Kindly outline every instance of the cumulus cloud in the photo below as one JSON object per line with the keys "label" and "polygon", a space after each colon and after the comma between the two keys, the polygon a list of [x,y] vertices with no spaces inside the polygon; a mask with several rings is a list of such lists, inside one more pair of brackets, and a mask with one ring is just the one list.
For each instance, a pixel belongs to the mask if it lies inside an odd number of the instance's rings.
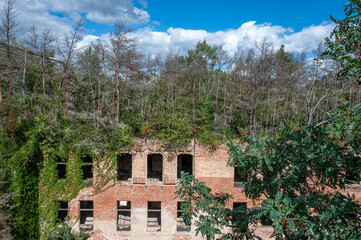
{"label": "cumulus cloud", "polygon": [[[138,40],[138,48],[141,53],[154,56],[160,54],[164,55],[171,51],[185,55],[189,49],[193,49],[198,42],[205,40],[212,45],[221,46],[230,56],[240,50],[247,51],[255,47],[255,43],[261,41],[265,38],[277,48],[282,44],[285,45],[285,49],[291,52],[298,53],[302,51],[311,51],[316,48],[332,30],[335,27],[333,23],[323,23],[306,27],[302,31],[296,32],[292,29],[266,23],[257,24],[254,20],[242,24],[239,28],[213,32],[208,32],[204,30],[196,30],[170,27],[167,31],[156,31],[149,27],[141,28],[131,34]],[[71,30],[75,20],[81,16],[85,16],[88,21],[100,24],[112,24],[117,18],[129,24],[143,24],[148,23],[148,27],[156,23],[151,21],[148,13],[144,10],[135,7],[132,0],[39,0],[18,0],[16,3],[19,24],[22,28],[23,37],[33,23],[41,29],[45,26],[50,27],[60,37]],[[109,35],[97,36],[89,34],[85,36],[79,48],[81,48],[98,39],[102,39],[105,41],[109,39]],[[142,0],[138,0],[145,10],[147,6],[147,1]]]}
{"label": "cumulus cloud", "polygon": [[269,23],[257,24],[254,20],[243,24],[237,29],[230,29],[225,31],[209,32],[202,30],[191,30],[179,28],[170,28],[165,32],[153,31],[148,28],[140,29],[133,34],[138,40],[138,50],[144,54],[149,55],[165,54],[170,51],[174,52],[178,52],[182,55],[186,54],[188,50],[194,48],[199,41],[205,40],[210,44],[222,47],[230,56],[240,50],[247,51],[255,47],[255,43],[262,41],[265,38],[274,45],[275,48],[279,48],[282,44],[285,45],[285,50],[295,53],[299,53],[303,51],[309,52],[316,48],[320,42],[323,42],[325,37],[328,36],[334,27],[334,23],[323,23],[319,25],[313,25],[304,29],[299,32],[295,32],[290,28],[285,28],[281,26],[273,26]]}
{"label": "cumulus cloud", "polygon": [[132,0],[80,0],[18,0],[16,3],[16,10],[18,14],[17,20],[22,29],[22,33],[25,33],[33,24],[41,28],[45,26],[51,27],[56,32],[62,34],[70,30],[75,20],[82,16],[85,16],[86,20],[101,24],[112,24],[118,19],[129,25],[138,24],[144,24],[149,22],[150,18],[149,14],[144,10],[137,8],[133,5]]}
{"label": "cumulus cloud", "polygon": [[38,28],[43,29],[45,26],[60,34],[64,34],[66,32],[70,31],[72,27],[72,21],[70,17],[52,15],[47,5],[46,1],[38,0],[23,0],[16,2],[15,10],[17,14],[16,22],[18,22],[20,35],[20,39],[23,38],[26,33],[30,28],[33,25],[37,26]]}
{"label": "cumulus cloud", "polygon": [[324,22],[324,23],[321,24],[316,26],[315,25],[305,28],[300,32],[289,35],[284,36],[283,41],[283,43],[288,51],[295,52],[299,52],[303,50],[304,49],[308,51],[310,51],[317,48],[319,43],[324,41],[325,37],[329,36],[330,32],[334,29],[335,25],[332,23],[333,24],[328,24]]}

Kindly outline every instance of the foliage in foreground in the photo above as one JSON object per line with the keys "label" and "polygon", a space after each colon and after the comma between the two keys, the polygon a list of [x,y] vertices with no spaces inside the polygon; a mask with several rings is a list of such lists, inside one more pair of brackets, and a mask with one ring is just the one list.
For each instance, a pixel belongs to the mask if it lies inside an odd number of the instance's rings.
{"label": "foliage in foreground", "polygon": [[[287,127],[275,138],[268,137],[264,140],[250,138],[248,147],[244,150],[230,142],[230,165],[238,168],[240,177],[245,180],[244,190],[246,197],[250,199],[263,201],[251,209],[241,207],[231,210],[225,208],[225,203],[232,197],[227,194],[212,194],[210,188],[187,174],[183,174],[179,182],[180,187],[176,192],[177,196],[185,200],[182,206],[185,222],[189,224],[192,217],[198,217],[196,224],[196,233],[200,233],[208,239],[261,239],[255,231],[261,220],[272,222],[273,231],[272,236],[276,239],[361,239],[361,217],[361,206],[354,201],[354,197],[343,191],[347,185],[347,179],[351,176],[352,180],[360,181],[361,159],[361,134],[359,128],[361,124],[361,103],[353,108],[347,104],[329,112],[329,118],[317,124],[310,125],[303,130]],[[342,20],[331,19],[336,23],[336,27],[330,36],[336,40],[325,39],[327,48],[323,55],[324,58],[332,58],[341,64],[342,68],[339,75],[351,81],[360,81],[361,71],[361,51],[360,18],[361,0],[351,0],[345,7],[346,18]],[[223,233],[222,229],[233,225],[233,233]]]}
{"label": "foliage in foreground", "polygon": [[[113,178],[112,174],[115,164],[115,157],[121,147],[127,144],[130,140],[126,129],[119,124],[113,124],[106,118],[93,118],[88,114],[78,114],[70,112],[68,118],[64,118],[56,104],[44,104],[42,108],[17,105],[14,101],[3,101],[0,105],[0,167],[1,171],[0,182],[4,183],[0,188],[0,196],[13,192],[12,197],[7,199],[8,203],[17,207],[4,209],[4,213],[12,219],[16,219],[11,226],[11,234],[16,239],[44,239],[57,225],[58,200],[68,201],[75,197],[82,188],[89,186],[89,182],[82,179],[82,167],[90,163],[83,163],[82,158],[89,154],[93,159],[93,165],[102,175],[101,181],[94,181],[94,187],[98,190]],[[56,161],[66,162],[66,177],[59,179]],[[109,156],[101,167],[100,161],[105,154]]]}
{"label": "foliage in foreground", "polygon": [[[246,179],[244,190],[246,197],[258,201],[264,199],[260,204],[251,209],[241,207],[233,210],[225,208],[225,203],[232,197],[227,194],[212,194],[210,188],[192,177],[184,173],[179,183],[180,187],[175,194],[186,202],[182,206],[186,223],[190,223],[191,217],[198,217],[195,231],[210,239],[261,239],[255,231],[260,221],[271,221],[273,229],[272,236],[276,239],[360,239],[361,219],[353,217],[361,214],[360,205],[354,201],[354,196],[338,191],[346,187],[346,177],[351,175],[360,180],[361,160],[361,136],[357,126],[361,124],[361,105],[357,105],[352,111],[343,113],[343,108],[330,117],[330,122],[316,126],[310,126],[305,130],[285,128],[277,138],[269,138],[262,140],[251,138],[245,150],[230,142],[230,165],[243,170],[238,172],[242,179]],[[335,132],[342,133],[344,139],[341,143],[334,138]],[[233,233],[222,233],[222,229],[233,225]],[[344,127],[344,118],[348,119],[348,125]]]}
{"label": "foliage in foreground", "polygon": [[339,75],[343,76],[347,78],[355,79],[360,86],[361,82],[360,75],[361,69],[361,35],[360,31],[361,21],[361,0],[350,0],[350,2],[344,5],[344,7],[346,18],[339,20],[337,20],[331,16],[331,18],[336,25],[335,28],[331,34],[331,38],[326,38],[326,44],[327,48],[323,55],[324,58],[330,58],[340,63],[342,67]]}
{"label": "foliage in foreground", "polygon": [[88,233],[80,231],[81,232],[75,232],[72,228],[68,223],[62,222],[61,224],[56,227],[52,233],[48,236],[47,240],[85,240],[89,238],[90,236]]}

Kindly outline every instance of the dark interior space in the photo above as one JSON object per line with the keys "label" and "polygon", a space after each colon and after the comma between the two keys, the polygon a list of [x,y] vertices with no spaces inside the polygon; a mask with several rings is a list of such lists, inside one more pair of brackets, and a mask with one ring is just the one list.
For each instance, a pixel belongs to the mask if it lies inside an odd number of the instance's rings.
{"label": "dark interior space", "polygon": [[186,225],[183,220],[182,215],[182,213],[185,211],[181,209],[181,206],[182,202],[177,202],[177,231],[180,232],[189,232],[191,230],[191,226],[190,225]]}
{"label": "dark interior space", "polygon": [[130,154],[123,154],[117,157],[117,180],[119,180],[126,181],[132,177],[132,155]]}
{"label": "dark interior space", "polygon": [[180,178],[180,173],[181,171],[188,172],[191,176],[193,173],[193,156],[189,154],[181,154],[177,156],[177,178]]}
{"label": "dark interior space", "polygon": [[58,219],[63,222],[65,221],[68,214],[68,202],[64,201],[59,201],[60,205],[58,211]]}
{"label": "dark interior space", "polygon": [[117,201],[117,230],[120,231],[130,231],[131,229],[131,202],[129,201]]}
{"label": "dark interior space", "polygon": [[82,160],[83,160],[83,164],[82,168],[83,174],[83,179],[91,179],[93,178],[92,165],[92,159],[90,155],[86,155]]}
{"label": "dark interior space", "polygon": [[94,222],[93,219],[93,201],[80,201],[80,224],[82,229],[87,230],[91,230]]}
{"label": "dark interior space", "polygon": [[150,179],[155,179],[161,181],[162,181],[162,174],[163,160],[163,156],[160,154],[149,154],[147,160],[147,178]]}
{"label": "dark interior space", "polygon": [[235,167],[234,176],[234,182],[245,182],[246,180],[246,179],[241,177],[239,173],[241,170],[242,172],[242,168],[238,167]]}
{"label": "dark interior space", "polygon": [[61,158],[57,158],[57,159],[56,163],[57,167],[58,178],[60,179],[64,179],[66,176],[66,164]]}
{"label": "dark interior space", "polygon": [[148,227],[153,228],[154,231],[160,231],[161,221],[161,202],[148,202],[148,208],[147,225]]}

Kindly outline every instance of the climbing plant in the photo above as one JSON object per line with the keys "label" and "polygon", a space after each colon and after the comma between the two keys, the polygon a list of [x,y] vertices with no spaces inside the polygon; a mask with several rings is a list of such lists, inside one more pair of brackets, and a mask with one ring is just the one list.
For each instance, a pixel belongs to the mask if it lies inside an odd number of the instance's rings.
{"label": "climbing plant", "polygon": [[[0,107],[1,114],[4,119],[1,126],[0,163],[8,177],[6,191],[11,191],[17,193],[11,200],[16,206],[13,211],[13,217],[17,220],[13,228],[13,235],[19,239],[44,239],[55,230],[58,223],[57,212],[59,201],[69,201],[78,195],[80,190],[93,184],[96,192],[102,191],[109,181],[114,179],[116,158],[122,146],[132,143],[126,127],[114,126],[103,126],[95,129],[81,121],[80,116],[72,121],[66,119],[59,113],[58,108],[40,113],[35,116],[26,109],[21,107],[14,103],[9,104],[5,102]],[[83,165],[92,165],[94,174],[100,176],[93,181],[83,180],[82,169]],[[63,161],[66,165],[66,173],[65,178],[58,178],[57,161]],[[91,156],[92,163],[83,163],[84,156]],[[98,135],[106,136],[104,140],[99,140]],[[10,129],[9,125],[18,126]],[[87,128],[85,134],[83,128]],[[83,141],[88,138],[88,142]]]}

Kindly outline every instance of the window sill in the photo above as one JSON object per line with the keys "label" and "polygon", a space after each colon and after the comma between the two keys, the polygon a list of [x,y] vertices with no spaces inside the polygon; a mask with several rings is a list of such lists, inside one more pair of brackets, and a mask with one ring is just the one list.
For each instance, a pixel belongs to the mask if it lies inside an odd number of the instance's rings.
{"label": "window sill", "polygon": [[234,188],[244,188],[245,186],[246,185],[242,182],[234,182]]}

